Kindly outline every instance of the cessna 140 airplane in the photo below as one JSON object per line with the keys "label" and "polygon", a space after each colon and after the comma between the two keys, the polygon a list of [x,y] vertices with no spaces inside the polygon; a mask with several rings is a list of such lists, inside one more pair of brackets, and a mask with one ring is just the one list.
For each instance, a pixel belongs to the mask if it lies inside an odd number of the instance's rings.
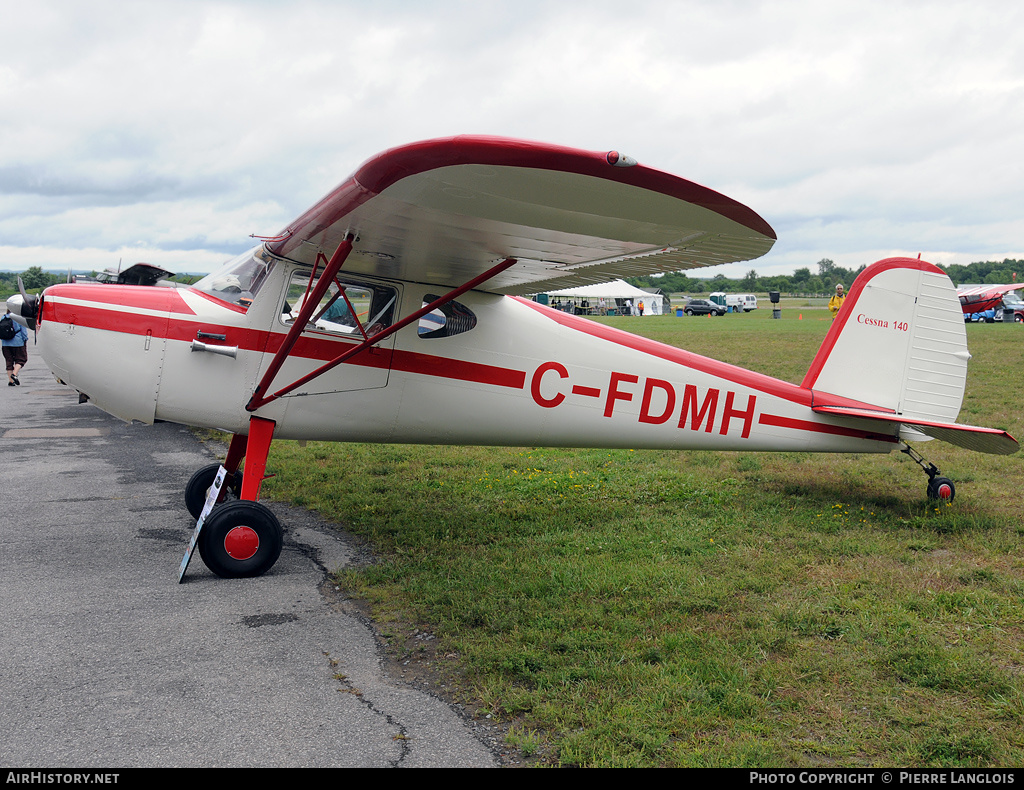
{"label": "cessna 140 airplane", "polygon": [[756,212],[709,189],[643,165],[614,151],[598,153],[500,138],[463,136],[410,144],[380,153],[283,230],[192,286],[178,289],[107,285],[54,285],[40,296],[13,296],[8,306],[36,331],[40,353],[56,377],[97,406],[125,420],[164,421],[228,430],[233,435],[224,463],[198,470],[186,486],[185,503],[198,522],[193,538],[206,565],[220,577],[261,575],[273,566],[282,548],[282,528],[272,511],[258,501],[272,438],[370,442],[630,448],[909,453],[928,475],[928,496],[952,501],[955,486],[907,444],[935,438],[982,452],[1010,454],[1019,447],[1004,431],[957,424],[969,357],[961,308],[950,279],[932,263],[900,258],[879,261],[859,275],[801,385],[788,383],[548,308],[525,296],[627,276],[680,270],[757,258],[772,248],[776,233]]}

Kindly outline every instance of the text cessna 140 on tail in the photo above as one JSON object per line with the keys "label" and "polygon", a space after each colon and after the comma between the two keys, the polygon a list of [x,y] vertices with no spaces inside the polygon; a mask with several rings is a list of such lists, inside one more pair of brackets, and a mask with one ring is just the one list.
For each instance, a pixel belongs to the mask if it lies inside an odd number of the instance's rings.
{"label": "text cessna 140 on tail", "polygon": [[955,486],[906,444],[934,438],[986,453],[1014,453],[1019,445],[1003,431],[957,424],[969,356],[961,307],[949,278],[935,266],[916,259],[883,259],[858,277],[801,385],[796,385],[651,341],[540,305],[523,295],[618,278],[754,259],[768,252],[776,238],[772,228],[752,210],[716,192],[621,156],[497,138],[464,136],[417,143],[380,153],[280,233],[187,289],[100,285],[55,285],[36,297],[12,297],[10,308],[37,330],[39,351],[54,374],[101,408],[125,420],[164,421],[228,430],[233,434],[224,464],[198,470],[186,487],[186,504],[196,518],[199,552],[212,572],[227,577],[259,575],[274,565],[282,546],[282,526],[258,500],[272,438],[404,443],[839,452],[907,452],[926,470],[929,496],[952,500]]}

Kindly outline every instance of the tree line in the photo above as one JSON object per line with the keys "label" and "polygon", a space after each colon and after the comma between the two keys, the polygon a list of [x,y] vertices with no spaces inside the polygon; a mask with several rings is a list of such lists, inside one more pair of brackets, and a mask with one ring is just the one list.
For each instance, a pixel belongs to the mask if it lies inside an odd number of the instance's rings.
{"label": "tree line", "polygon": [[[816,263],[817,273],[812,273],[810,267],[799,268],[790,276],[760,276],[755,269],[750,269],[742,279],[731,279],[720,273],[712,278],[691,277],[684,272],[669,273],[658,277],[650,276],[627,278],[627,282],[637,287],[659,288],[667,293],[708,293],[719,291],[730,293],[764,293],[775,291],[789,295],[829,295],[840,282],[848,290],[865,265],[853,270],[836,265],[832,260],[825,258]],[[947,265],[945,270],[955,284],[998,284],[1016,282],[1019,273],[1024,281],[1024,260],[1005,259],[998,262],[990,261]],[[54,284],[66,281],[67,275],[47,272],[37,265],[20,272],[0,272],[0,297],[6,300],[7,296],[18,292],[18,277],[21,277],[27,291],[37,291]]]}
{"label": "tree line", "polygon": [[66,281],[66,275],[58,275],[45,272],[38,266],[33,266],[21,273],[0,271],[0,295],[5,301],[8,296],[18,292],[18,278],[20,277],[26,290],[34,292],[54,284]]}
{"label": "tree line", "polygon": [[[19,276],[27,292],[37,292],[51,285],[66,282],[68,278],[67,272],[56,273],[44,271],[40,266],[33,266],[20,273],[0,271],[0,301],[5,301],[8,296],[19,292],[18,280]],[[183,274],[167,278],[189,284],[198,280],[200,276]],[[94,270],[89,274],[94,278],[98,273]]]}
{"label": "tree line", "polygon": [[[813,274],[810,267],[798,268],[792,275],[772,276],[760,276],[755,269],[750,269],[742,279],[729,279],[723,273],[711,278],[693,277],[684,272],[671,273],[660,276],[627,277],[627,282],[637,287],[659,288],[666,293],[709,293],[719,291],[730,293],[765,293],[776,290],[785,295],[830,295],[837,284],[842,283],[847,292],[854,280],[866,266],[851,269],[837,265],[830,259],[825,258],[816,263],[817,272]],[[968,284],[998,284],[1016,282],[1019,274],[1024,281],[1024,260],[1005,259],[998,262],[990,261],[965,264],[953,264],[943,267],[955,285]]]}

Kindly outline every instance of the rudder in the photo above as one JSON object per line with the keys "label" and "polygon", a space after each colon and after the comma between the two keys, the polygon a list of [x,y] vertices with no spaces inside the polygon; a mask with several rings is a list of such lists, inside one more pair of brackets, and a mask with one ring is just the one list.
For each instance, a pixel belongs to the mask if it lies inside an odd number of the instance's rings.
{"label": "rudder", "polygon": [[892,257],[869,266],[858,276],[804,379],[803,387],[880,407],[911,418],[954,423],[963,400],[969,356],[962,310],[951,280],[940,268],[921,260]]}

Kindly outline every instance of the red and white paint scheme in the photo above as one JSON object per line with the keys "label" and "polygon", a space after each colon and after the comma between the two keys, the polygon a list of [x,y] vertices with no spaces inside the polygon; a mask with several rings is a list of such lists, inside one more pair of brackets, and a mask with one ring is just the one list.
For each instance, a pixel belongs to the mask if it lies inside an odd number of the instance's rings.
{"label": "red and white paint scheme", "polygon": [[1009,283],[997,285],[982,285],[958,289],[958,297],[961,304],[962,312],[966,315],[992,310],[1002,307],[1004,296],[1010,292],[1024,289],[1024,283]]}
{"label": "red and white paint scheme", "polygon": [[[232,432],[221,490],[218,465],[198,471],[186,489],[186,503],[203,526],[198,548],[210,569],[222,576],[256,575],[271,568],[281,548],[281,525],[257,499],[272,438],[405,443],[886,453],[895,449],[912,453],[906,441],[936,438],[984,452],[1013,453],[1018,443],[1003,431],[957,425],[969,356],[960,304],[948,276],[920,259],[890,259],[872,265],[858,278],[802,384],[793,384],[670,347],[541,305],[526,295],[632,275],[678,270],[757,258],[771,249],[776,235],[760,215],[710,189],[645,166],[615,152],[592,152],[490,137],[456,137],[407,145],[376,156],[287,228],[188,289],[83,284],[52,286],[40,298],[14,297],[11,306],[38,330],[39,351],[55,375],[102,409],[126,420],[168,421]],[[929,495],[951,500],[954,485],[914,454],[929,475]],[[214,507],[210,489],[239,497]]]}

